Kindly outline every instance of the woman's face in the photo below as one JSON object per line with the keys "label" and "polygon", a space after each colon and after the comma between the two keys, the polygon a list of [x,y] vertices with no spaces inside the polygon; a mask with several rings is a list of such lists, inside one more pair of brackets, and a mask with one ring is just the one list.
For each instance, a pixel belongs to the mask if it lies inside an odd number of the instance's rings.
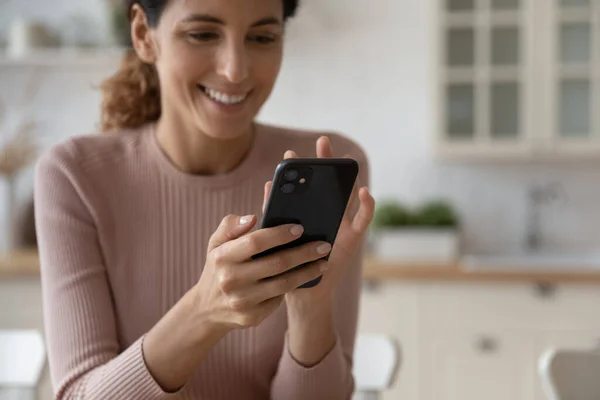
{"label": "woman's face", "polygon": [[187,127],[196,128],[213,138],[230,139],[244,134],[272,91],[281,66],[283,51],[283,37],[284,33],[282,0],[170,0],[156,28],[151,33],[156,51],[155,62],[160,78],[163,101],[163,113],[179,120]]}

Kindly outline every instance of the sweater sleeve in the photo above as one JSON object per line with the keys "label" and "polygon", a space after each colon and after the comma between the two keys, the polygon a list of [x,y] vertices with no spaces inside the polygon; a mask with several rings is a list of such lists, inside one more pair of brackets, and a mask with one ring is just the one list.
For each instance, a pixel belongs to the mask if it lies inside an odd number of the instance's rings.
{"label": "sweater sleeve", "polygon": [[[277,372],[272,383],[271,391],[273,400],[311,399],[350,400],[354,390],[354,379],[352,373],[352,365],[358,318],[362,276],[363,245],[357,251],[353,262],[349,265],[346,273],[338,284],[335,295],[334,313],[337,336],[336,344],[330,352],[315,366],[308,368],[301,365],[293,358],[289,350],[287,335]],[[359,188],[369,185],[369,175],[368,162],[366,156],[356,145],[352,145],[344,154],[351,154],[359,162],[360,170],[357,184]],[[334,150],[346,147],[346,143],[336,144],[337,136],[331,137]],[[357,204],[351,208],[353,214],[357,209]]]}
{"label": "sweater sleeve", "polygon": [[155,400],[172,398],[171,394],[165,393],[155,381],[146,366],[142,352],[143,336],[128,348],[121,351],[118,339],[113,304],[97,230],[93,215],[88,188],[94,183],[85,181],[69,147],[65,144],[55,147],[43,154],[36,164],[34,193],[35,215],[41,270],[45,330],[50,370],[56,399],[134,399]]}

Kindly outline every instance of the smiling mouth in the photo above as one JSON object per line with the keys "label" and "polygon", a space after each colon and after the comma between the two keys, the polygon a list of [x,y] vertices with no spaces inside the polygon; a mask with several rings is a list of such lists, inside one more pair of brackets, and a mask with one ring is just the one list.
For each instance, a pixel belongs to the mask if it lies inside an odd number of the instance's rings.
{"label": "smiling mouth", "polygon": [[201,85],[197,85],[200,90],[208,97],[215,102],[224,105],[230,105],[228,106],[243,104],[248,97],[249,93],[242,95],[231,95],[214,90]]}

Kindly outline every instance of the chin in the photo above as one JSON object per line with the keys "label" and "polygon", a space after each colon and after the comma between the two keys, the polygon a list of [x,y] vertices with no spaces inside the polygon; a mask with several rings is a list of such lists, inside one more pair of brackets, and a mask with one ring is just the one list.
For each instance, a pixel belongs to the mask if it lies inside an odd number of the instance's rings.
{"label": "chin", "polygon": [[254,121],[254,117],[249,108],[241,109],[234,113],[229,110],[224,111],[216,107],[212,104],[207,104],[206,99],[200,99],[194,106],[195,121],[194,125],[202,132],[209,137],[218,140],[230,140],[238,138],[246,134]]}

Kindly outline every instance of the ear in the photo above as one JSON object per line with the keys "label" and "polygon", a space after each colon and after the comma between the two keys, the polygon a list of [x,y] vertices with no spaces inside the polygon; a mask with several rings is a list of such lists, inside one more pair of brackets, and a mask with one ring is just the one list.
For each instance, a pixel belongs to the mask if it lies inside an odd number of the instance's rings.
{"label": "ear", "polygon": [[156,59],[156,52],[151,33],[150,27],[148,24],[146,14],[141,5],[137,3],[132,6],[130,13],[131,25],[131,33],[133,46],[140,59],[146,63],[151,64],[155,63]]}

